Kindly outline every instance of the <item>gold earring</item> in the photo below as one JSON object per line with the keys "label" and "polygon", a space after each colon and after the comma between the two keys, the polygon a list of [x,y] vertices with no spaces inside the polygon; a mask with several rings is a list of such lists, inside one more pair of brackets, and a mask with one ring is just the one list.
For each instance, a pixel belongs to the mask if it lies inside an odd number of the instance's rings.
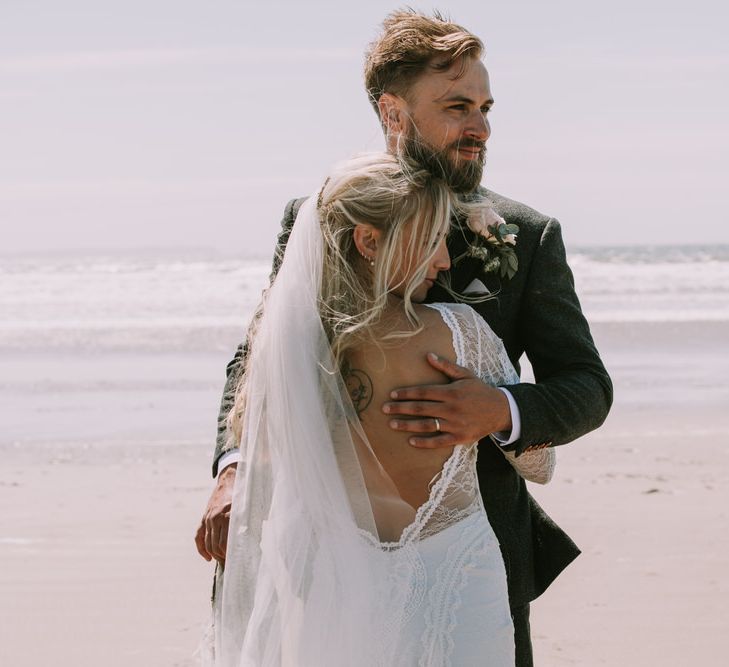
{"label": "gold earring", "polygon": [[375,264],[374,258],[370,257],[369,257],[362,252],[360,250],[359,253],[369,264],[372,268]]}

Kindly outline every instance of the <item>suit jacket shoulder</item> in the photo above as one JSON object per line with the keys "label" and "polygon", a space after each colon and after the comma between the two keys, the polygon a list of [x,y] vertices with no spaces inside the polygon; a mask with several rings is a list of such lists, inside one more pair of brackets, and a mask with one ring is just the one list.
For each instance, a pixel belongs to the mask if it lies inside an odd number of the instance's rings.
{"label": "suit jacket shoulder", "polygon": [[497,213],[506,219],[510,219],[519,220],[523,223],[531,226],[542,227],[552,218],[544,214],[529,206],[517,201],[485,188],[481,188],[479,193],[492,202]]}
{"label": "suit jacket shoulder", "polygon": [[527,205],[492,191],[483,188],[480,193],[493,203],[494,210],[508,223],[515,224],[519,227],[516,250],[521,264],[526,265],[530,262],[536,245],[539,245],[546,230],[550,225],[559,229],[559,224],[553,217],[546,215]]}

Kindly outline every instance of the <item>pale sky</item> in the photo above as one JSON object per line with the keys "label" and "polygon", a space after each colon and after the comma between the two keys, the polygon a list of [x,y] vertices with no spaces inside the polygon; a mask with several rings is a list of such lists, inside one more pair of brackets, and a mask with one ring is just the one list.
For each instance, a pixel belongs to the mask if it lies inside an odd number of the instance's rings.
{"label": "pale sky", "polygon": [[[205,247],[231,254],[268,257],[286,200],[317,190],[330,165],[360,150],[381,150],[385,144],[362,84],[362,55],[388,11],[404,4],[394,2],[191,0],[0,0],[0,253],[152,247],[171,249]],[[436,7],[483,38],[495,100],[484,185],[561,219],[567,246],[672,243],[729,243],[726,196],[729,177],[729,58],[726,3],[707,1],[520,2],[457,0],[436,4],[410,3],[421,10]]]}

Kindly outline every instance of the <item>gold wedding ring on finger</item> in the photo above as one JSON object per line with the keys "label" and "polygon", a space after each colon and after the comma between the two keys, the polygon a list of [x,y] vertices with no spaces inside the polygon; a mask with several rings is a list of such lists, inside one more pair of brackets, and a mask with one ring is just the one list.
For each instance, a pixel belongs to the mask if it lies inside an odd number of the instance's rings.
{"label": "gold wedding ring on finger", "polygon": [[434,418],[435,424],[435,429],[437,432],[441,432],[441,427],[440,422],[438,418]]}

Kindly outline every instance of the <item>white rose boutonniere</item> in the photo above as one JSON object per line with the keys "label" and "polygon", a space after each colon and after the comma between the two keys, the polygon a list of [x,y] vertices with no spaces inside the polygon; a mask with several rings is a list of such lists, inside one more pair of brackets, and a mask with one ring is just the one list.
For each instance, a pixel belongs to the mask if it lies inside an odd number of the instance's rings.
{"label": "white rose boutonniere", "polygon": [[467,219],[467,225],[477,236],[476,240],[470,244],[466,252],[454,260],[454,264],[464,257],[474,257],[479,259],[483,262],[482,273],[498,272],[501,277],[510,279],[516,274],[518,267],[518,260],[514,249],[516,245],[516,237],[519,231],[519,227],[513,224],[509,224],[489,206],[480,206],[471,211]]}

